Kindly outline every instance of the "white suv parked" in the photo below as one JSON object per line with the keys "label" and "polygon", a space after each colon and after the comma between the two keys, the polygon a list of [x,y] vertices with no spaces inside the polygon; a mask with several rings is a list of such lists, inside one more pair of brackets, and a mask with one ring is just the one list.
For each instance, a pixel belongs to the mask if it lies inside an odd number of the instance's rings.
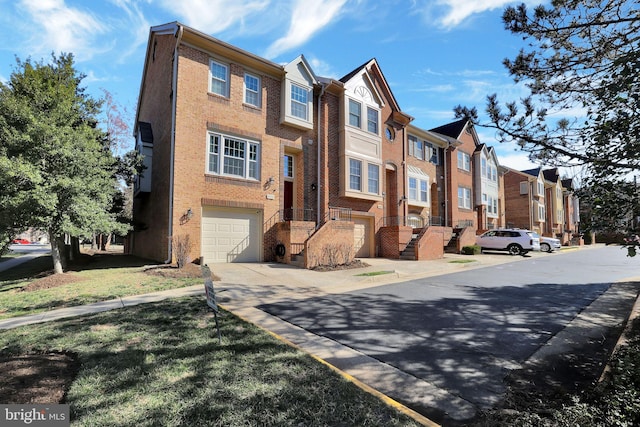
{"label": "white suv parked", "polygon": [[480,249],[508,251],[512,255],[523,255],[530,251],[540,251],[540,236],[536,233],[532,231],[523,229],[498,229],[488,231],[481,235],[476,237],[476,244],[482,248]]}

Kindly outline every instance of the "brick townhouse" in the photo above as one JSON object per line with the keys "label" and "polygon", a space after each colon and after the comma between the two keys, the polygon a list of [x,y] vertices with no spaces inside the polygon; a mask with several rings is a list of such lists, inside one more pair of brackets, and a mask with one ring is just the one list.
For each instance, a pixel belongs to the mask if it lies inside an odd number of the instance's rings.
{"label": "brick townhouse", "polygon": [[512,227],[527,228],[537,232],[542,235],[559,238],[564,245],[571,244],[579,244],[578,228],[579,224],[579,201],[573,190],[573,184],[571,179],[561,179],[558,168],[547,169],[537,168],[520,171],[504,167],[504,182],[506,210],[506,221],[508,226]]}
{"label": "brick townhouse", "polygon": [[[478,225],[488,228],[500,225],[501,209],[497,159],[493,150],[479,143],[476,132],[469,124],[457,122],[429,131],[411,125],[412,117],[401,111],[376,59],[369,60],[340,79],[317,77],[302,54],[285,66],[274,63],[176,22],[153,27],[150,31],[136,115],[136,146],[145,156],[146,169],[134,185],[134,229],[127,241],[127,251],[144,257],[170,263],[175,257],[171,242],[188,235],[191,242],[190,258],[204,263],[270,261],[292,263],[309,268],[319,264],[349,261],[355,256],[424,259],[441,257],[454,232],[451,225],[475,235]],[[463,239],[456,242],[458,251]]]}
{"label": "brick townhouse", "polygon": [[444,152],[444,168],[446,199],[443,211],[446,226],[453,227],[454,233],[462,242],[451,242],[454,251],[459,251],[462,246],[475,243],[475,234],[483,230],[504,227],[505,223],[505,210],[502,175],[500,166],[494,149],[481,142],[472,124],[464,118],[432,129],[432,133],[445,137],[450,142]]}

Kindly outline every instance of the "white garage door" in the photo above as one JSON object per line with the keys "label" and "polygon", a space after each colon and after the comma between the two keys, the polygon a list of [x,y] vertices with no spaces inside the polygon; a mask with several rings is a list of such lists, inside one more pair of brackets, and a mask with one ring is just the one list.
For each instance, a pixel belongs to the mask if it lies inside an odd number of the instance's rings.
{"label": "white garage door", "polygon": [[261,260],[261,214],[254,209],[214,208],[204,208],[202,222],[202,255],[204,264],[232,262],[256,262]]}
{"label": "white garage door", "polygon": [[371,222],[369,218],[361,218],[353,217],[354,224],[354,248],[355,256],[359,258],[371,256]]}

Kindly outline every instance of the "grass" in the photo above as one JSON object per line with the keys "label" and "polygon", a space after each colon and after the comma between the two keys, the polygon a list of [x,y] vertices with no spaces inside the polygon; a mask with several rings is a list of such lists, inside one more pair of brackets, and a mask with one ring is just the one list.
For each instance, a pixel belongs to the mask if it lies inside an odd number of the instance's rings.
{"label": "grass", "polygon": [[459,259],[461,260],[453,260],[449,261],[449,263],[464,264],[469,263],[476,262],[476,260],[464,259],[465,260]]}
{"label": "grass", "polygon": [[355,275],[356,276],[376,276],[380,275],[391,274],[395,272],[393,271],[374,271],[376,272],[371,272],[363,273]]}
{"label": "grass", "polygon": [[18,328],[0,333],[0,357],[54,351],[74,352],[77,356],[80,368],[68,391],[65,402],[71,406],[71,426],[156,426],[160,425],[191,426],[418,426],[415,421],[360,389],[308,355],[279,341],[267,333],[225,311],[221,320],[222,344],[215,337],[212,317],[203,297],[188,297],[61,321]]}
{"label": "grass", "polygon": [[[202,279],[168,278],[145,274],[142,267],[150,261],[122,255],[107,254],[90,257],[91,262],[76,268],[68,274],[73,275],[73,282],[67,278],[58,286],[26,292],[21,291],[53,267],[50,255],[37,257],[2,273],[0,280],[0,319],[38,313],[58,308],[87,304],[127,296],[188,286],[202,283]],[[48,280],[56,278],[48,276]]]}

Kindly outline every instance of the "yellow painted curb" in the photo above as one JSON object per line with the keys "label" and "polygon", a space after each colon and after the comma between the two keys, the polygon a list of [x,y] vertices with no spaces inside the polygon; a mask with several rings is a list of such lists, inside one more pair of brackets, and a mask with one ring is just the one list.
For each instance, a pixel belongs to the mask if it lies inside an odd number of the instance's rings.
{"label": "yellow painted curb", "polygon": [[441,425],[436,423],[377,390],[362,382],[356,378],[338,368],[325,360],[310,353],[294,343],[276,333],[264,328],[224,307],[220,306],[225,310],[233,314],[243,320],[254,325],[263,330],[278,340],[307,354],[317,361],[328,367],[341,376],[366,392],[378,398],[388,405],[413,419],[417,422],[425,426],[432,427],[441,427]]}

